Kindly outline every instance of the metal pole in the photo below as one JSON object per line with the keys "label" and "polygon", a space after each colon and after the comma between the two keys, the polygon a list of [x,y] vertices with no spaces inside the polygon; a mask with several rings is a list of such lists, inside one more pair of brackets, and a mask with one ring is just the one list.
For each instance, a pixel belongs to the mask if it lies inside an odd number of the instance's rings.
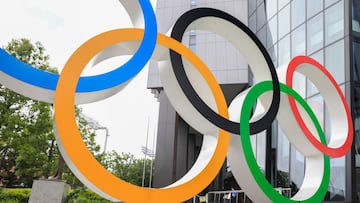
{"label": "metal pole", "polygon": [[109,133],[108,132],[108,128],[106,127],[104,128],[106,132],[105,139],[104,148],[103,152],[106,153],[107,144]]}
{"label": "metal pole", "polygon": [[146,149],[144,155],[143,171],[142,183],[142,187],[144,187],[145,179],[146,162],[147,150],[148,139],[149,133],[149,121],[150,119],[148,118],[147,132],[146,141]]}
{"label": "metal pole", "polygon": [[153,162],[155,157],[154,150],[155,143],[156,133],[156,120],[155,122],[154,129],[153,142],[152,146],[152,150],[151,154],[152,153],[150,171],[149,183],[149,187],[151,187],[152,183],[153,166]]}

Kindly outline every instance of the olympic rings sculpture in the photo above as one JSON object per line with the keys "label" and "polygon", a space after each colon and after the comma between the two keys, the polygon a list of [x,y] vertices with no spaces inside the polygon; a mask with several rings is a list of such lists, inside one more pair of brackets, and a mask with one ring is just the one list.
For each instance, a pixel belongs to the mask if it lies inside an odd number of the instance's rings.
{"label": "olympic rings sculpture", "polygon": [[[171,37],[157,32],[156,20],[153,8],[148,0],[125,0],[121,2],[134,23],[134,28],[112,30],[100,34],[88,40],[75,51],[65,65],[60,75],[44,72],[21,62],[11,56],[5,50],[0,50],[0,83],[19,93],[34,99],[54,104],[54,125],[59,148],[67,164],[77,177],[88,187],[109,200],[115,201],[122,200],[128,202],[182,202],[201,192],[214,179],[227,156],[236,181],[254,202],[322,202],[328,187],[330,176],[330,157],[340,157],[345,155],[352,145],[353,133],[352,119],[345,98],[333,77],[321,64],[306,56],[295,57],[285,66],[275,69],[271,59],[266,50],[254,34],[241,22],[225,12],[210,8],[199,8],[191,10],[182,15],[172,28]],[[116,177],[101,166],[87,149],[77,128],[74,111],[74,105],[96,101],[112,96],[123,89],[126,85],[146,64],[150,58],[158,61],[161,80],[165,91],[172,105],[187,123],[204,135],[202,147],[199,157],[189,172],[179,180],[165,188],[144,188],[132,185]],[[232,43],[246,59],[257,83],[237,96],[228,107],[220,87],[210,70],[201,59],[180,42],[186,31],[199,29],[214,32]],[[258,167],[250,142],[250,135],[262,133],[268,128],[276,117],[281,127],[292,144],[304,155],[306,162],[304,181],[297,194],[289,199],[279,194],[266,179]],[[328,106],[331,123],[331,136],[328,143],[316,117],[304,99],[292,89],[293,76],[295,71],[309,78],[318,89]],[[114,71],[100,75],[88,77],[80,77],[81,72],[90,60],[95,57],[95,64],[114,56],[125,55],[134,55],[129,61]],[[139,29],[143,26],[139,19],[143,19],[144,29]],[[256,106],[253,115],[251,109]]]}

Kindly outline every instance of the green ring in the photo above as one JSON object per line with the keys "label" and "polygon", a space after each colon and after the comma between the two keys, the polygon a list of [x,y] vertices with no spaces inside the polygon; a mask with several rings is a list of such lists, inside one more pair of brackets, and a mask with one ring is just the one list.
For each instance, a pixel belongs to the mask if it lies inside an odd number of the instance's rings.
{"label": "green ring", "polygon": [[[259,96],[264,93],[272,90],[272,81],[265,81],[255,85],[248,93],[244,101],[240,116],[240,137],[243,149],[243,152],[249,168],[255,180],[260,188],[268,198],[274,202],[289,203],[302,202],[307,203],[322,202],[326,194],[328,187],[330,179],[330,160],[328,156],[324,154],[324,172],[322,180],[320,186],[313,196],[307,199],[303,200],[295,200],[289,199],[282,195],[277,192],[264,176],[260,169],[258,165],[251,146],[249,124],[250,119],[253,105],[256,101]],[[322,143],[326,145],[326,139],[323,132],[321,127],[315,115],[305,100],[296,92],[292,89],[286,85],[281,83],[280,86],[280,90],[285,93],[293,97],[307,112],[314,123]]]}

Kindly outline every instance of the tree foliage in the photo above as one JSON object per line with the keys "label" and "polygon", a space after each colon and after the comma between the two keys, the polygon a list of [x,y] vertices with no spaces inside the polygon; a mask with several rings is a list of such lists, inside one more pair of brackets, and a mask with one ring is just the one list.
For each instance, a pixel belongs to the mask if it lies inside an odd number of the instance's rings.
{"label": "tree foliage", "polygon": [[[51,142],[55,140],[53,132],[51,113],[51,105],[41,102],[33,100],[18,94],[8,89],[4,86],[0,84],[0,177],[7,186],[17,186],[15,185],[31,186],[33,178],[47,177],[53,171],[55,166],[54,162],[49,155],[54,153],[49,150]],[[32,44],[28,39],[22,39],[18,40],[13,40],[4,48],[11,54],[24,62],[48,71],[55,71],[55,69],[51,68],[48,61],[49,57],[44,53],[45,49],[40,43]]]}
{"label": "tree foliage", "polygon": [[[62,160],[56,145],[53,127],[52,110],[52,105],[42,102],[30,99],[14,92],[0,84],[0,183],[8,187],[16,187],[20,186],[27,187],[31,187],[33,179],[46,178],[53,175],[58,165]],[[5,48],[11,55],[28,64],[43,70],[51,72],[56,72],[57,70],[49,66],[49,56],[45,54],[45,50],[41,43],[37,42],[33,44],[27,39],[20,39],[9,42]],[[80,116],[81,112],[80,108],[75,107],[79,130],[83,136],[84,141],[89,148],[89,150],[95,154],[99,152],[100,148],[96,143],[94,138],[95,134],[89,128],[85,119]],[[70,174],[66,178],[73,179],[74,177]]]}
{"label": "tree foliage", "polygon": [[[73,175],[69,168],[65,166],[57,147],[53,128],[52,109],[52,105],[27,98],[8,89],[0,83],[0,186],[11,187],[31,187],[33,180],[41,178],[48,178],[54,176],[61,177],[69,183],[74,188],[84,188],[83,184]],[[100,147],[95,141],[95,133],[88,125],[87,121],[81,115],[81,108],[74,107],[79,130],[88,149],[103,166],[115,175],[128,182],[140,186],[143,184],[143,171],[145,162],[145,167],[144,186],[149,186],[152,161],[148,159],[138,159],[134,155],[127,153],[118,154],[117,152],[113,151],[109,153],[100,153]],[[37,42],[33,44],[27,39],[20,39],[9,42],[5,48],[8,52],[20,60],[45,71],[56,72],[56,69],[49,66],[49,56],[45,54],[45,50],[41,43]]]}
{"label": "tree foliage", "polygon": [[[130,183],[135,185],[148,187],[150,182],[150,176],[152,168],[152,160],[148,159],[140,159],[129,153],[123,153],[119,154],[115,151],[111,151],[113,152],[108,153],[103,161],[103,165],[111,172],[116,176]],[[144,179],[144,185],[143,182],[143,177]],[[145,168],[143,167],[145,163]],[[142,173],[145,171],[145,174]]]}

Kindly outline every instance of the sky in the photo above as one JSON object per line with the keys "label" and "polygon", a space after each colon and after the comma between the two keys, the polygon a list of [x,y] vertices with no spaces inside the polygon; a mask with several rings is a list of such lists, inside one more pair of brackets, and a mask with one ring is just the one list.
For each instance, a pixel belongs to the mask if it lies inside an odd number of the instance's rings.
{"label": "sky", "polygon": [[[29,38],[33,43],[37,41],[42,43],[50,57],[50,65],[59,69],[59,73],[70,55],[83,43],[92,37],[105,31],[120,28],[128,28],[132,26],[126,12],[118,0],[64,0],[60,1],[38,0],[27,1],[26,0],[1,1],[0,14],[0,46],[3,47],[12,39]],[[148,137],[148,148],[152,150],[157,128],[158,103],[150,91],[146,88],[148,68],[146,66],[125,89],[116,95],[105,100],[85,105],[81,105],[84,114],[96,120],[102,126],[107,127],[109,134],[106,151],[129,152],[138,157],[142,157],[141,147],[146,145],[146,138]],[[110,68],[106,69],[95,67],[89,67],[82,73],[85,75],[92,75],[108,71],[122,64],[125,57],[118,57],[110,60],[105,63]],[[106,130],[96,130],[97,140],[103,150],[106,134]],[[156,0],[151,2],[155,5]]]}

